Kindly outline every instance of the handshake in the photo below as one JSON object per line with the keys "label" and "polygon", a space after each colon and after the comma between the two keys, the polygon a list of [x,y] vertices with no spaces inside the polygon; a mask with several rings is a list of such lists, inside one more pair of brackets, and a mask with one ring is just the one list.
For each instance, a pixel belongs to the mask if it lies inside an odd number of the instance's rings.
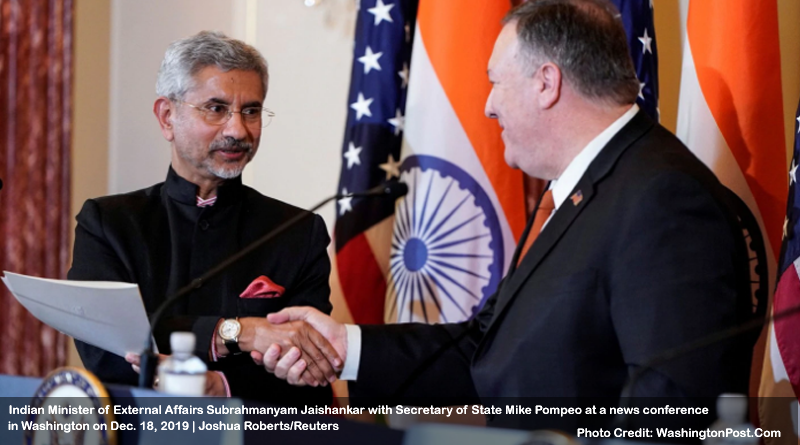
{"label": "handshake", "polygon": [[279,312],[268,314],[266,321],[255,325],[255,336],[250,354],[255,362],[277,377],[297,386],[324,386],[335,381],[338,375],[343,369],[347,351],[347,330],[343,324],[337,322],[327,315],[311,307],[288,307]]}
{"label": "handshake", "polygon": [[[289,307],[279,312],[268,314],[267,318],[249,317],[240,319],[242,329],[239,344],[242,351],[248,351],[256,364],[264,366],[267,371],[295,386],[326,386],[336,380],[337,376],[344,368],[344,362],[347,352],[347,330],[344,325],[335,321],[327,315],[312,307]],[[209,371],[206,375],[205,395],[216,396],[223,396],[227,394],[226,384],[219,373]],[[138,354],[128,353],[124,359],[130,363],[135,371],[139,373],[140,358]],[[219,338],[215,336],[216,350],[224,356],[229,353]]]}

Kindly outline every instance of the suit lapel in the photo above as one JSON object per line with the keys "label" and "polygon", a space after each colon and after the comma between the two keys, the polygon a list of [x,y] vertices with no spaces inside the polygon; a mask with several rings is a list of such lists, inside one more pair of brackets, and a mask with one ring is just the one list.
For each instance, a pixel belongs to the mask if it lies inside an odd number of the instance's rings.
{"label": "suit lapel", "polygon": [[594,197],[594,187],[587,175],[583,175],[572,194],[580,190],[582,198],[578,204],[574,205],[568,198],[554,214],[531,247],[528,253],[516,269],[510,275],[508,284],[504,287],[503,292],[498,295],[498,300],[494,319],[503,312],[506,306],[513,298],[523,284],[557,243],[575,219]]}
{"label": "suit lapel", "polygon": [[[493,316],[486,332],[490,330],[519,292],[520,288],[562,237],[577,217],[589,204],[595,195],[595,185],[607,176],[624,151],[637,140],[653,128],[655,124],[640,110],[633,119],[614,136],[592,162],[571,193],[569,198],[562,203],[531,247],[529,252],[516,269],[514,269],[520,249],[519,244],[516,250],[506,283],[499,294]],[[526,236],[531,224],[525,230]]]}

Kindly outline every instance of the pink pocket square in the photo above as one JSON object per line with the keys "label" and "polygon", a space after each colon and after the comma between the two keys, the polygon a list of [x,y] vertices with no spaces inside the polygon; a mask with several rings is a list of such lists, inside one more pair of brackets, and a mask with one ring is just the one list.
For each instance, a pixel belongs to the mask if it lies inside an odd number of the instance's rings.
{"label": "pink pocket square", "polygon": [[280,297],[285,290],[285,288],[275,283],[267,277],[262,275],[254,280],[245,290],[244,292],[240,294],[240,298],[250,299],[259,298],[273,298]]}

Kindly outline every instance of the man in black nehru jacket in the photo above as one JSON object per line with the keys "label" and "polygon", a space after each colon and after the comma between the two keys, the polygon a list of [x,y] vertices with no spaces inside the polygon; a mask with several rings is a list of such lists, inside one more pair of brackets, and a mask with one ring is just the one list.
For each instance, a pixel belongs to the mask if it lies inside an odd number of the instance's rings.
{"label": "man in black nehru jacket", "polygon": [[[140,191],[88,200],[77,217],[73,264],[68,276],[71,280],[105,280],[138,283],[146,311],[151,315],[168,296],[302,210],[262,195],[241,183],[241,173],[258,149],[262,129],[269,123],[273,113],[263,106],[269,80],[266,62],[254,47],[217,33],[205,32],[172,43],[167,51],[158,76],[154,112],[165,139],[170,142],[172,155],[166,181]],[[169,353],[169,333],[176,331],[192,331],[197,338],[195,355],[208,362],[208,393],[280,403],[331,402],[330,381],[334,380],[336,364],[341,361],[327,341],[301,321],[294,325],[272,325],[264,316],[290,306],[310,306],[326,314],[331,312],[328,283],[330,266],[326,250],[329,239],[324,222],[318,215],[306,218],[226,272],[204,284],[172,307],[155,335],[160,352]],[[307,362],[306,388],[291,387],[252,362],[247,352],[265,349],[272,341]],[[123,358],[81,342],[75,343],[86,367],[105,381],[135,385],[138,379],[133,369]],[[128,356],[129,362],[139,362],[137,356]]]}

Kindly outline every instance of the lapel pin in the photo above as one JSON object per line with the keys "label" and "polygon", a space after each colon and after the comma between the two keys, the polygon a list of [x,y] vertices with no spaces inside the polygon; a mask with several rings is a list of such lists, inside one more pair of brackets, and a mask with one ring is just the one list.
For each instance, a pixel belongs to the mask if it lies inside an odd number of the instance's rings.
{"label": "lapel pin", "polygon": [[573,194],[570,198],[574,206],[578,206],[581,202],[583,198],[582,190],[578,190],[577,192]]}

